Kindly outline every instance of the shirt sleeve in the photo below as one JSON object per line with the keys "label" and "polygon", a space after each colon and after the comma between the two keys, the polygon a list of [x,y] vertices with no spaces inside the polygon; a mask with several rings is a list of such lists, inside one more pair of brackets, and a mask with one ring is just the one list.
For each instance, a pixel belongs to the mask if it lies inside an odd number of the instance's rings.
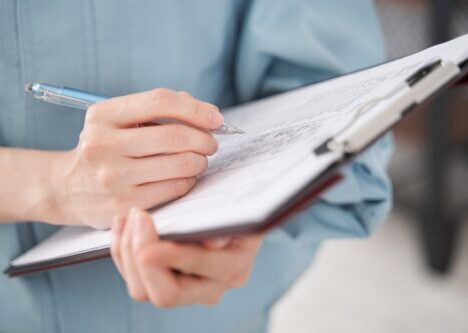
{"label": "shirt sleeve", "polygon": [[[250,2],[246,9],[238,42],[235,72],[235,83],[238,100],[242,102],[266,96],[372,65],[384,61],[384,54],[380,30],[371,0],[342,1],[338,0],[255,0]],[[388,212],[391,205],[391,185],[386,172],[386,168],[392,149],[392,138],[388,135],[375,144],[344,169],[345,178],[322,196],[319,201],[297,216],[283,228],[289,235],[310,242],[318,242],[324,239],[342,237],[356,237],[368,235]]]}

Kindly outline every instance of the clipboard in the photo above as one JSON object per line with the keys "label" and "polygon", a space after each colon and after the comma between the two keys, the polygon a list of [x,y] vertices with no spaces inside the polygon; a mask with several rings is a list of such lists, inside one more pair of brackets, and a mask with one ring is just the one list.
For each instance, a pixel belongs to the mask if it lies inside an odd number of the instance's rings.
{"label": "clipboard", "polygon": [[[334,154],[335,158],[333,162],[325,168],[315,177],[305,184],[292,196],[280,206],[275,209],[265,220],[226,227],[212,228],[207,230],[183,233],[169,233],[161,235],[161,239],[180,242],[197,242],[216,237],[262,233],[267,231],[285,222],[318,199],[324,192],[342,179],[341,168],[350,162],[388,132],[400,121],[410,113],[421,108],[435,97],[456,84],[466,84],[468,80],[468,57],[457,63],[451,60],[439,59],[434,59],[422,66],[403,81],[381,95],[356,106],[355,111],[356,115],[335,134],[316,147],[312,148],[311,153],[318,155]],[[12,264],[3,272],[11,277],[18,276],[107,257],[111,254],[108,246],[91,248],[68,255],[25,264]]]}

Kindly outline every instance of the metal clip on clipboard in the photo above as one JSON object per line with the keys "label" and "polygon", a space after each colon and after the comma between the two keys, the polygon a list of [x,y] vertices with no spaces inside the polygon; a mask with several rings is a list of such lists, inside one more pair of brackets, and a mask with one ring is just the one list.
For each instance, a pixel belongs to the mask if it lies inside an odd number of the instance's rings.
{"label": "metal clip on clipboard", "polygon": [[[315,149],[315,154],[320,155],[329,152],[338,152],[344,155],[355,155],[374,141],[389,129],[407,113],[417,106],[425,101],[445,85],[461,73],[461,68],[453,62],[439,59],[423,66],[405,80],[393,88],[388,92],[356,107],[350,121],[331,138]],[[399,94],[400,98],[396,98],[384,108],[378,112],[369,113],[382,103]]]}

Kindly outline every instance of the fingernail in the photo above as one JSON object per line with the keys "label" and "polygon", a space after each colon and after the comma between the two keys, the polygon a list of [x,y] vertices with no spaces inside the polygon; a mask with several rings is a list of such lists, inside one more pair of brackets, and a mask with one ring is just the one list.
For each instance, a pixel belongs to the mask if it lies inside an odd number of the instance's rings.
{"label": "fingernail", "polygon": [[112,233],[116,236],[120,235],[122,232],[123,228],[123,224],[124,218],[121,216],[116,216],[113,218],[112,229]]}
{"label": "fingernail", "polygon": [[113,243],[115,240],[120,238],[123,231],[125,219],[121,216],[115,216],[113,219],[113,221],[111,231],[111,242]]}
{"label": "fingernail", "polygon": [[136,211],[134,219],[134,225],[136,229],[137,232],[142,232],[145,228],[147,223],[146,222],[141,211]]}
{"label": "fingernail", "polygon": [[209,114],[210,120],[210,121],[216,128],[220,127],[223,123],[224,122],[224,118],[220,112],[216,110],[211,110]]}
{"label": "fingernail", "polygon": [[223,248],[229,244],[230,240],[230,238],[228,237],[224,237],[222,238],[218,238],[213,240],[214,243],[217,248]]}
{"label": "fingernail", "polygon": [[134,224],[136,215],[138,211],[136,207],[131,207],[130,209],[128,218],[130,223]]}
{"label": "fingernail", "polygon": [[221,238],[216,238],[209,240],[204,243],[207,248],[214,250],[220,250],[224,248],[229,244],[231,240],[230,237],[219,237]]}

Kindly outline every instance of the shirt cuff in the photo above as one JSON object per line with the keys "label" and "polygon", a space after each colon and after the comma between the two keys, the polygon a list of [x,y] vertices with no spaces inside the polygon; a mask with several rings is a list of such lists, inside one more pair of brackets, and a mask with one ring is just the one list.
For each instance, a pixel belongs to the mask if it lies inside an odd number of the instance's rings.
{"label": "shirt cuff", "polygon": [[281,229],[286,235],[304,244],[315,244],[327,239],[362,237],[368,236],[385,217],[388,213],[392,204],[392,192],[390,180],[386,172],[386,168],[393,149],[392,135],[387,135],[376,143],[344,169],[345,178],[339,183],[329,190],[315,203],[309,208],[300,213]]}
{"label": "shirt cuff", "polygon": [[321,199],[328,203],[335,204],[343,204],[345,205],[356,204],[368,201],[378,201],[387,200],[391,193],[391,185],[386,171],[390,157],[393,151],[393,141],[391,135],[387,135],[367,150],[361,154],[350,164],[345,167],[342,171],[344,176],[343,180],[323,194]]}

